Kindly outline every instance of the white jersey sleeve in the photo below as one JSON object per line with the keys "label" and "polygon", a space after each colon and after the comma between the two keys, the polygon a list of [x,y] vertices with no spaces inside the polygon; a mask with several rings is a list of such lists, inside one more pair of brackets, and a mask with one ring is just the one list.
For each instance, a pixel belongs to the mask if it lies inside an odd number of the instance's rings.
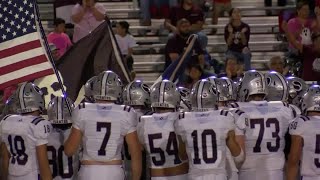
{"label": "white jersey sleeve", "polygon": [[132,107],[123,105],[124,112],[129,112],[127,113],[123,113],[123,114],[125,117],[121,119],[122,121],[122,133],[124,136],[131,133],[136,131],[137,129],[138,119],[137,115],[135,111]]}
{"label": "white jersey sleeve", "polygon": [[84,108],[85,108],[85,102],[81,103],[77,106],[79,107],[76,107],[72,113],[72,118],[73,126],[74,128],[79,130],[83,130],[84,128],[83,122],[81,120],[80,110]]}
{"label": "white jersey sleeve", "polygon": [[305,130],[306,130],[304,125],[305,121],[311,120],[309,118],[309,117],[304,116],[300,116],[295,119],[295,120],[290,123],[289,127],[289,131],[290,135],[293,135],[302,136]]}
{"label": "white jersey sleeve", "polygon": [[38,146],[43,145],[48,143],[48,137],[50,134],[52,130],[52,126],[50,122],[47,120],[43,119],[37,123],[35,123],[33,127],[34,137],[36,140],[36,146]]}
{"label": "white jersey sleeve", "polygon": [[235,131],[236,135],[244,135],[246,127],[246,124],[248,120],[248,117],[245,112],[242,111],[238,109],[230,109],[230,111],[233,115],[235,120],[234,125],[235,123]]}

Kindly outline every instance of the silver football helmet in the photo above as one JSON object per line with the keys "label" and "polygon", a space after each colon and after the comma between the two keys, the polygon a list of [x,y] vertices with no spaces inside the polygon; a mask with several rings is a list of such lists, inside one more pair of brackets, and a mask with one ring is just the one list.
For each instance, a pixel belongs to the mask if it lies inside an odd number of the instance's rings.
{"label": "silver football helmet", "polygon": [[122,82],[117,74],[111,71],[104,71],[97,76],[93,82],[93,89],[92,94],[94,99],[97,100],[118,101],[122,99],[122,93],[123,87]]}
{"label": "silver football helmet", "polygon": [[267,86],[267,91],[266,100],[269,101],[283,101],[287,102],[289,93],[288,88],[289,90],[286,79],[283,75],[279,73],[274,71],[270,71],[270,72],[265,73],[265,77]]}
{"label": "silver football helmet", "polygon": [[190,111],[191,109],[191,92],[188,88],[182,87],[178,87],[178,90],[180,94],[181,98],[180,105],[180,109],[183,111]]}
{"label": "silver football helmet", "polygon": [[219,94],[213,84],[209,81],[205,79],[201,80],[200,80],[194,84],[194,85],[191,92],[191,96],[192,110],[195,111],[199,111],[207,109],[217,109],[218,103],[218,98]]}
{"label": "silver football helmet", "polygon": [[238,101],[243,102],[244,102],[248,101],[248,97],[251,95],[267,95],[266,87],[266,83],[264,75],[260,72],[254,70],[250,70],[250,71],[245,72],[243,77],[240,81],[240,83],[238,93]]}
{"label": "silver football helmet", "polygon": [[125,88],[123,94],[124,105],[135,106],[142,106],[149,107],[150,103],[150,89],[148,85],[139,80],[137,80],[129,83]]}
{"label": "silver football helmet", "polygon": [[153,85],[151,91],[150,95],[151,99],[151,107],[154,108],[172,108],[176,109],[180,103],[180,95],[174,83],[168,80],[163,80]]}
{"label": "silver football helmet", "polygon": [[85,95],[84,95],[87,101],[88,99],[91,103],[94,99],[93,98],[93,86],[95,81],[97,77],[98,76],[93,76],[95,77],[90,78],[86,83],[84,86]]}
{"label": "silver football helmet", "polygon": [[320,112],[320,86],[318,85],[313,85],[308,89],[306,94],[304,95],[302,99],[302,103],[301,108],[303,113],[305,114],[309,111],[316,111]]}
{"label": "silver football helmet", "polygon": [[[54,97],[50,102],[47,109],[48,117],[52,124],[70,124],[72,123],[71,114],[70,114],[73,109],[74,109],[74,105],[71,99],[62,96],[60,97]],[[70,111],[69,111],[67,103],[67,100],[70,107]]]}
{"label": "silver football helmet", "polygon": [[17,113],[22,114],[33,112],[38,110],[42,113],[44,109],[45,111],[45,104],[43,94],[41,91],[39,87],[30,82],[26,82],[22,84],[21,84],[12,96],[12,100],[14,104],[13,106],[17,108],[16,111]]}
{"label": "silver football helmet", "polygon": [[291,76],[292,77],[288,77],[287,79],[289,91],[289,103],[294,105],[298,107],[301,107],[302,99],[304,95],[307,91],[309,86],[306,83],[303,79],[297,77]]}
{"label": "silver football helmet", "polygon": [[232,100],[234,100],[233,97],[234,99],[233,93],[234,95],[234,87],[233,83],[229,78],[223,77],[221,78],[217,78],[215,79],[216,89],[218,92],[219,96],[218,101],[220,102],[224,102]]}

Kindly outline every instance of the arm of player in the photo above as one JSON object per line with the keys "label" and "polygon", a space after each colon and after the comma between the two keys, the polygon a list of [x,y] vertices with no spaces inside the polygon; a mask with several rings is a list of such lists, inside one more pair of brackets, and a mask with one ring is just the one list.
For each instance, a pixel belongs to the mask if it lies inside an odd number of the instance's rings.
{"label": "arm of player", "polygon": [[301,136],[293,135],[291,137],[291,146],[287,164],[286,173],[287,180],[296,180],[297,178],[298,173],[299,169],[299,162],[301,157],[302,149],[302,142],[303,140]]}
{"label": "arm of player", "polygon": [[3,180],[7,180],[8,173],[9,161],[10,155],[9,151],[8,151],[6,146],[5,143],[1,143],[1,147],[0,148],[2,149],[0,149],[2,156],[1,166],[2,178]]}
{"label": "arm of player", "polygon": [[50,169],[49,164],[47,153],[47,145],[45,144],[41,145],[36,147],[36,152],[39,166],[40,174],[42,180],[52,180],[52,174]]}
{"label": "arm of player", "polygon": [[235,136],[235,132],[234,130],[230,130],[228,133],[228,136],[226,142],[227,146],[229,149],[231,153],[234,158],[234,160],[236,164],[237,168],[240,168],[245,159],[243,150],[242,150],[240,146],[237,142]]}
{"label": "arm of player", "polygon": [[74,155],[77,151],[79,148],[81,142],[82,136],[82,134],[80,130],[73,127],[72,126],[71,132],[68,138],[64,144],[64,150],[65,154],[69,157]]}
{"label": "arm of player", "polygon": [[180,159],[184,162],[188,160],[188,156],[186,150],[186,146],[182,139],[183,138],[179,135],[176,137],[178,137],[179,145],[179,155]]}
{"label": "arm of player", "polygon": [[142,169],[142,157],[141,146],[138,139],[137,131],[133,131],[135,132],[130,133],[125,136],[126,141],[128,145],[128,148],[131,155],[131,164],[132,176],[132,180],[140,180]]}

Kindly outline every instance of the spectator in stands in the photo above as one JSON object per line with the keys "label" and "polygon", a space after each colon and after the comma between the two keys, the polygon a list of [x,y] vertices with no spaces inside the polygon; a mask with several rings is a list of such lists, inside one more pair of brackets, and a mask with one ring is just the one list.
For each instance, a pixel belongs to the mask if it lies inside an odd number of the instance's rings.
{"label": "spectator in stands", "polygon": [[287,27],[284,28],[289,42],[289,53],[292,54],[297,55],[300,53],[298,52],[300,44],[304,45],[308,45],[312,44],[311,36],[312,28],[312,21],[309,17],[309,6],[308,1],[301,1],[299,2],[298,2],[296,7],[297,13],[297,17],[290,19],[288,23]]}
{"label": "spectator in stands", "polygon": [[151,17],[156,18],[163,18],[169,16],[169,11],[170,7],[173,7],[177,5],[177,0],[140,0],[140,6],[142,18],[142,25],[146,26],[150,26],[151,24]]}
{"label": "spectator in stands", "polygon": [[181,19],[185,18],[186,19],[191,23],[191,27],[190,29],[191,33],[195,33],[199,36],[199,40],[201,44],[205,44],[205,42],[208,39],[205,33],[201,32],[203,28],[204,22],[204,15],[201,9],[195,5],[194,6],[193,0],[182,0],[179,6],[172,8],[171,8],[169,17],[167,17],[164,24],[167,29],[173,33],[173,34],[169,35],[169,37],[176,33],[178,33],[177,22]]}
{"label": "spectator in stands", "polygon": [[137,46],[136,41],[135,41],[133,36],[129,33],[129,23],[126,21],[121,21],[116,24],[116,34],[115,36],[116,38],[121,51],[122,55],[126,61],[129,71],[133,72],[133,65],[134,61],[132,56],[133,54],[133,47],[135,47]]}
{"label": "spectator in stands", "polygon": [[[231,0],[213,0],[212,23],[213,25],[217,25],[218,23],[218,17],[224,16],[225,11],[226,12],[230,12],[232,8]],[[214,28],[212,30],[212,34],[216,34],[217,30],[218,29]]]}
{"label": "spectator in stands", "polygon": [[240,10],[236,8],[233,8],[229,13],[230,17],[230,21],[225,27],[225,31],[224,35],[226,43],[227,43],[228,49],[226,53],[227,55],[231,55],[236,57],[238,61],[240,61],[243,65],[244,63],[245,70],[250,70],[251,68],[251,53],[249,48],[248,45],[250,38],[250,29],[249,25],[241,21],[241,17]]}
{"label": "spectator in stands", "polygon": [[73,42],[76,42],[87,35],[103,22],[105,18],[106,9],[101,4],[97,3],[96,4],[96,0],[82,0],[79,4],[75,5],[75,6],[72,11],[72,17],[71,15],[72,20],[75,24],[73,39]]}
{"label": "spectator in stands", "polygon": [[275,71],[284,75],[285,76],[289,76],[289,67],[285,66],[285,62],[284,59],[279,56],[275,56],[271,58],[269,62],[269,70],[274,71]]}
{"label": "spectator in stands", "polygon": [[68,35],[66,34],[65,33],[65,20],[64,20],[60,18],[56,18],[54,21],[54,25],[55,27],[54,31],[48,34],[47,39],[49,43],[53,43],[56,47],[58,49],[58,56],[57,58],[59,59],[72,45],[71,41]]}
{"label": "spectator in stands", "polygon": [[317,0],[316,3],[315,10],[314,8],[315,14],[315,26],[314,31],[319,32],[320,32],[320,0]]}
{"label": "spectator in stands", "polygon": [[[165,52],[166,50],[166,57],[165,68],[166,68],[170,65],[172,61],[178,60],[179,56],[183,53],[186,46],[186,43],[190,35],[190,30],[191,26],[190,22],[186,19],[182,19],[178,21],[177,26],[177,33],[169,39],[166,45]],[[190,59],[189,62],[193,64],[199,64],[203,67],[205,63],[204,56],[204,52],[198,40],[196,42],[193,48],[193,54]]]}
{"label": "spectator in stands", "polygon": [[235,82],[238,82],[239,80],[243,75],[243,65],[240,63],[239,62],[235,56],[229,55],[226,57],[225,68],[225,72],[218,75],[220,76],[217,77],[227,77]]}
{"label": "spectator in stands", "polygon": [[303,59],[302,78],[306,81],[320,81],[320,33],[316,32],[318,33],[314,33],[312,37],[313,44],[311,46],[306,45],[302,45],[302,44],[299,46],[302,53]]}
{"label": "spectator in stands", "polygon": [[179,86],[185,87],[191,89],[192,89],[193,85],[198,81],[202,79],[208,78],[209,77],[213,75],[205,72],[204,72],[202,67],[198,64],[193,64],[188,66],[186,71],[186,75],[182,80],[180,79],[181,82],[179,82]]}

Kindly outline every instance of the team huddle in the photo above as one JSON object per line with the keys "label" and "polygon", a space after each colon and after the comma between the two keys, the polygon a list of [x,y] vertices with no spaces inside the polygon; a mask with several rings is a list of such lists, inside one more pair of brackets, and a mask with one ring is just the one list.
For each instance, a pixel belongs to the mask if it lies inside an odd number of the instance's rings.
{"label": "team huddle", "polygon": [[[294,77],[286,78],[275,72],[262,73],[252,70],[246,72],[239,83],[234,83],[230,79],[212,77],[198,81],[191,90],[181,87],[176,87],[175,83],[167,80],[160,81],[149,87],[141,81],[134,81],[124,87],[118,75],[108,70],[91,78],[85,85],[85,99],[76,108],[70,99],[64,96],[53,98],[46,109],[43,96],[38,87],[31,83],[23,83],[9,99],[6,105],[5,115],[0,122],[1,163],[0,171],[2,179],[19,180],[53,179],[58,180],[74,179],[85,180],[122,180],[127,179],[138,180],[142,179],[163,180],[294,180],[302,178],[306,180],[320,180],[320,87],[316,85],[308,86],[302,79]],[[48,119],[40,116],[47,111]]]}

